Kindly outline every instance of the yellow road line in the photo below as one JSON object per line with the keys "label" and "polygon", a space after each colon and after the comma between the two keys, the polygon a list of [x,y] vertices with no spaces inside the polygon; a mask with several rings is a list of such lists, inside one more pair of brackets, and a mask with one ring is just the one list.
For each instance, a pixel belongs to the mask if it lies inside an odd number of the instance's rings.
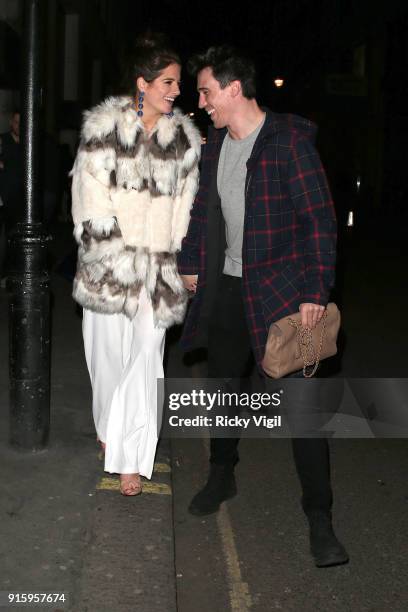
{"label": "yellow road line", "polygon": [[[252,600],[247,583],[243,581],[240,566],[238,553],[236,548],[234,535],[229,514],[225,502],[221,506],[217,516],[217,523],[218,529],[221,535],[222,548],[226,562],[227,579],[229,584],[229,595],[231,608],[232,612],[248,612],[252,605]],[[207,452],[209,452],[209,440],[204,438],[203,442]]]}
{"label": "yellow road line", "polygon": [[172,495],[172,490],[169,484],[161,483],[144,482],[143,485],[143,492],[148,493],[158,494],[165,495]]}
{"label": "yellow road line", "polygon": [[[165,483],[161,483],[147,482],[143,481],[143,493],[155,494],[166,495],[171,495],[172,493],[171,487]],[[112,478],[108,477],[103,477],[96,487],[97,490],[119,491],[119,479]]]}
{"label": "yellow road line", "polygon": [[252,601],[248,585],[242,578],[238,555],[235,543],[234,535],[228,511],[224,503],[221,507],[217,516],[217,523],[221,537],[223,551],[226,561],[227,575],[229,586],[229,594],[232,612],[247,612],[252,606]]}
{"label": "yellow road line", "polygon": [[[154,472],[159,473],[170,473],[171,471],[171,466],[165,463],[155,463],[154,466]],[[101,451],[99,451],[97,456],[98,460],[103,461],[104,459],[104,453],[101,449]]]}
{"label": "yellow road line", "polygon": [[154,472],[159,473],[169,473],[171,472],[171,468],[168,464],[164,463],[155,463],[154,466]]}

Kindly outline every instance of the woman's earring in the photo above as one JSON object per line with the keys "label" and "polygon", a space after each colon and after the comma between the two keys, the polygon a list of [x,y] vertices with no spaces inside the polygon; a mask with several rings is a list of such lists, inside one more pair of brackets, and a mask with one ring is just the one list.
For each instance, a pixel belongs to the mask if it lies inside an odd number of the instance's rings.
{"label": "woman's earring", "polygon": [[139,93],[138,102],[138,109],[137,114],[140,118],[141,117],[143,116],[143,110],[144,92],[140,91]]}
{"label": "woman's earring", "polygon": [[174,116],[174,112],[172,110],[171,112],[166,114],[166,115],[169,119],[173,117]]}

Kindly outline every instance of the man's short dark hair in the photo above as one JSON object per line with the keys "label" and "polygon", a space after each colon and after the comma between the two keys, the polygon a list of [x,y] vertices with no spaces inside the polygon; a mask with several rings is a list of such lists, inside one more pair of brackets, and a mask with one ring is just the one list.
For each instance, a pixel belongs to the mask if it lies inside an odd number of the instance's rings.
{"label": "man's short dark hair", "polygon": [[188,70],[192,76],[197,76],[198,73],[205,68],[211,68],[215,78],[223,90],[231,81],[238,80],[241,82],[242,92],[245,98],[251,99],[256,96],[256,74],[254,62],[242,52],[231,46],[227,45],[210,47],[206,52],[193,56],[188,63]]}

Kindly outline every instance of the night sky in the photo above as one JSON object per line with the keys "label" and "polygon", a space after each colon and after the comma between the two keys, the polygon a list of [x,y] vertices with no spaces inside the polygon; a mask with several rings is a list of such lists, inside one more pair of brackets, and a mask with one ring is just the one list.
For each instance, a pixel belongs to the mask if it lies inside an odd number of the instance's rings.
{"label": "night sky", "polygon": [[[127,22],[135,27],[126,31],[129,49],[135,36],[147,29],[165,32],[181,55],[183,63],[195,52],[204,50],[211,45],[227,43],[235,45],[246,51],[256,61],[258,76],[258,89],[261,102],[270,102],[276,93],[273,83],[274,78],[279,75],[295,78],[305,79],[309,70],[316,67],[316,62],[330,55],[322,51],[330,43],[330,34],[328,25],[323,23],[325,14],[318,11],[323,2],[314,0],[289,2],[275,1],[253,1],[238,8],[238,2],[199,3],[188,0],[164,0],[159,3],[126,3]],[[183,75],[184,89],[180,102],[184,105],[190,106],[196,101],[194,94],[195,83],[187,77],[186,70]],[[284,5],[292,4],[293,12],[280,8]]]}
{"label": "night sky", "polygon": [[[227,43],[235,45],[246,51],[256,62],[258,78],[258,101],[279,110],[308,113],[307,97],[319,76],[331,72],[339,73],[348,72],[353,47],[368,38],[378,22],[383,22],[387,4],[381,0],[253,0],[246,3],[231,2],[202,3],[192,0],[164,0],[146,3],[123,0],[123,6],[126,28],[123,33],[129,48],[137,35],[148,29],[165,32],[173,45],[179,52],[184,63],[195,52],[204,50],[211,45]],[[184,70],[182,95],[178,102],[188,112],[196,107],[195,83]],[[406,13],[408,8],[403,0],[390,0],[389,6]],[[286,79],[284,88],[278,92],[273,81],[279,75]]]}

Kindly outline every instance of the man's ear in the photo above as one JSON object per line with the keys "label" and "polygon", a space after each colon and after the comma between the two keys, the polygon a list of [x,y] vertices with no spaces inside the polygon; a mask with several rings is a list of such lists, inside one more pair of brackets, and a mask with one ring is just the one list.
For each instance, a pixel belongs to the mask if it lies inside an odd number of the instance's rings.
{"label": "man's ear", "polygon": [[242,92],[242,88],[241,83],[239,80],[235,80],[230,82],[230,86],[231,96],[235,98],[236,97]]}

